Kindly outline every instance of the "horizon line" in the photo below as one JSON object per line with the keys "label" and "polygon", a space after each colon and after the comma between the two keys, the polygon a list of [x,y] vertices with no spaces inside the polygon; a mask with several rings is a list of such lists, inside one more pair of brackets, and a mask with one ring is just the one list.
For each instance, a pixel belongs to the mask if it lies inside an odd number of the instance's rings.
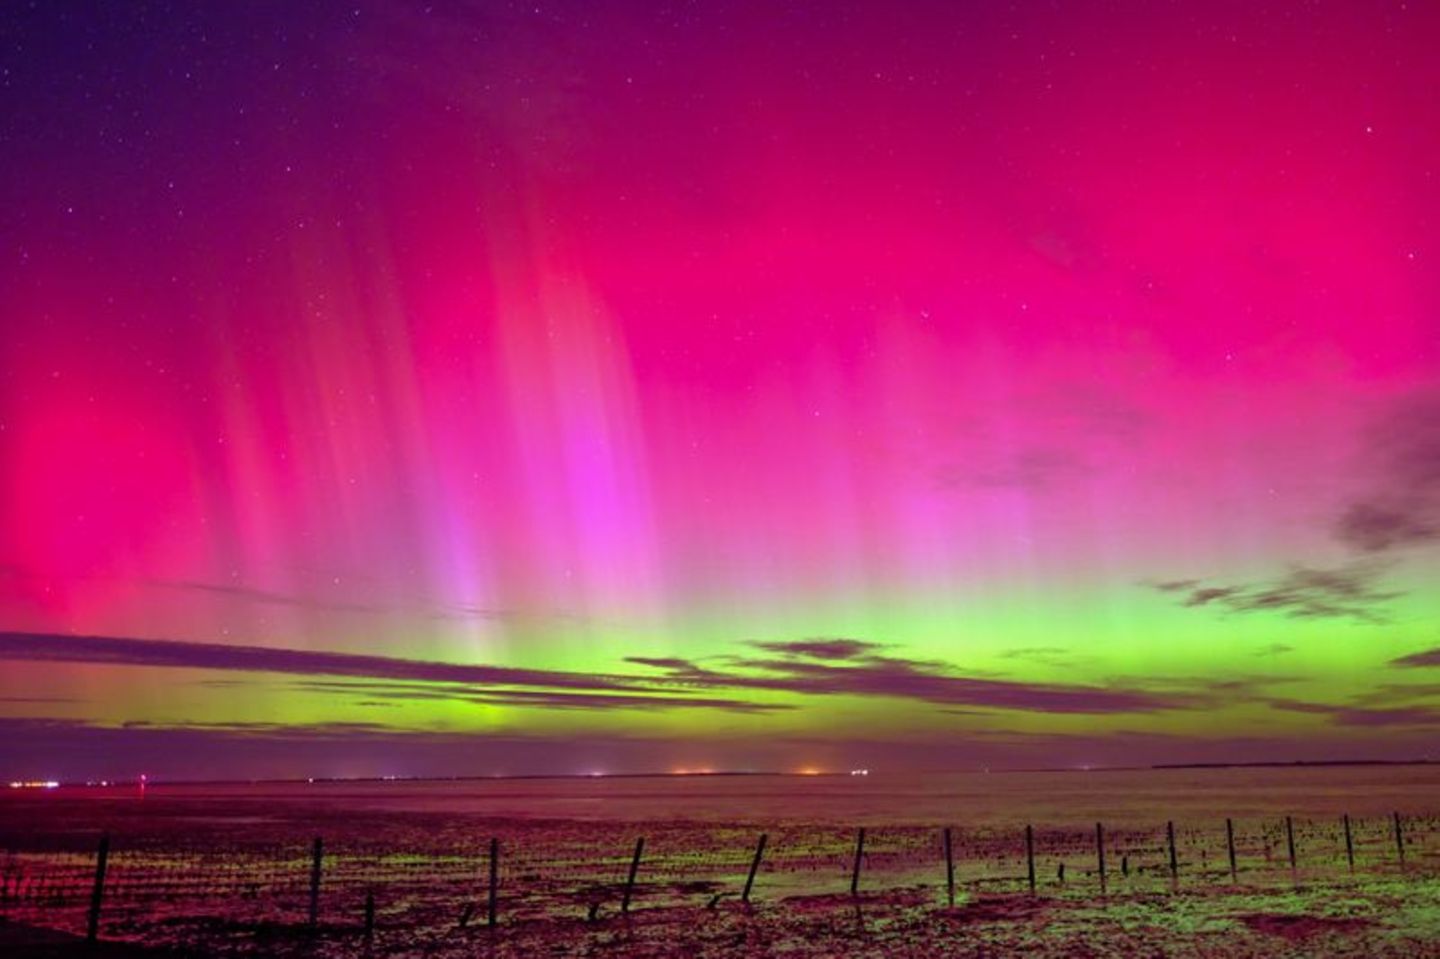
{"label": "horizon line", "polygon": [[1413,758],[1399,760],[1377,759],[1287,760],[1173,763],[1140,765],[943,769],[935,770],[816,770],[812,771],[762,770],[653,771],[602,773],[548,773],[387,776],[344,776],[177,779],[11,780],[6,783],[12,791],[27,791],[44,788],[96,788],[219,785],[316,785],[359,783],[423,783],[546,780],[759,777],[865,779],[872,775],[965,775],[1161,771],[1202,769],[1379,766],[1417,766],[1440,765],[1440,759]]}

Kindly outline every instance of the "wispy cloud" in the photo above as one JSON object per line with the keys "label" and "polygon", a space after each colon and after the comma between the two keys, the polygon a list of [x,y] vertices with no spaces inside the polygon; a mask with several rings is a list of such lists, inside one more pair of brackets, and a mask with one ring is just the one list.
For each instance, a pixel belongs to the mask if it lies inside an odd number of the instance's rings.
{"label": "wispy cloud", "polygon": [[[962,675],[946,663],[882,654],[883,646],[856,640],[819,640],[780,644],[759,642],[752,647],[779,656],[735,656],[723,658],[721,669],[686,660],[628,660],[662,670],[666,677],[688,684],[789,692],[817,696],[864,696],[909,699],[941,706],[1016,710],[1047,713],[1144,713],[1195,707],[1197,700],[1183,693],[1161,694],[1121,685],[1107,686],[1034,683]],[[844,655],[817,658],[816,649]]]}
{"label": "wispy cloud", "polygon": [[1367,491],[1346,506],[1336,524],[1337,535],[1345,544],[1372,554],[1440,539],[1440,391],[1431,390],[1400,402],[1375,423],[1366,438],[1363,450],[1373,476]]}
{"label": "wispy cloud", "polygon": [[164,589],[218,596],[242,601],[309,609],[364,613],[379,613],[385,611],[385,607],[376,604],[296,595],[242,585],[183,580],[151,580],[141,581],[146,585]]}
{"label": "wispy cloud", "polygon": [[1002,651],[999,655],[1001,659],[1026,661],[1057,668],[1071,668],[1096,661],[1094,657],[1082,654],[1067,648],[1051,646],[1036,646],[1034,647],[1017,647]]}
{"label": "wispy cloud", "polygon": [[1297,618],[1337,618],[1375,624],[1386,621],[1385,604],[1401,594],[1379,588],[1378,581],[1387,567],[1373,562],[1362,562],[1331,568],[1295,566],[1278,579],[1247,583],[1210,583],[1202,578],[1148,583],[1151,588],[1176,597],[1180,605],[1187,607],[1213,607],[1235,612],[1274,612]]}
{"label": "wispy cloud", "polygon": [[311,681],[291,684],[288,688],[298,691],[331,694],[350,694],[377,697],[387,705],[393,705],[395,701],[444,701],[491,705],[525,706],[579,710],[704,708],[743,713],[761,713],[795,709],[791,704],[759,703],[731,698],[706,696],[660,695],[649,692],[623,693],[599,693],[527,689],[485,689],[456,684],[384,683],[340,681]]}

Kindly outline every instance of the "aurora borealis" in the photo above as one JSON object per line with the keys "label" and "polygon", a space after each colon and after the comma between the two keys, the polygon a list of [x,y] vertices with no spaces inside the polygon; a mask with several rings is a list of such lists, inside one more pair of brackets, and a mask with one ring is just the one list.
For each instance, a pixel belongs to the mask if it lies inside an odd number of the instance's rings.
{"label": "aurora borealis", "polygon": [[1440,179],[1440,11],[1418,3],[805,4],[361,3],[13,5],[1,12],[0,280],[0,775],[28,777],[471,774],[695,769],[1030,766],[1426,756],[1440,730]]}

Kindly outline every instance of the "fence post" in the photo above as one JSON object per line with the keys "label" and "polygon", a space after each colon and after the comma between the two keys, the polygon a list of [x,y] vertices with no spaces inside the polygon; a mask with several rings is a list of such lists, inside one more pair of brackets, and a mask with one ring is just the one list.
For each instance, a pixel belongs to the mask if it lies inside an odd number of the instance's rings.
{"label": "fence post", "polygon": [[94,943],[98,938],[98,930],[109,852],[109,837],[107,833],[101,837],[97,851],[96,866],[90,906],[87,918],[87,940]]}
{"label": "fence post", "polygon": [[1178,881],[1178,863],[1176,849],[1173,821],[1167,821],[1167,838],[1169,857],[1169,865],[1172,881]]}
{"label": "fence post", "polygon": [[1401,819],[1398,812],[1393,812],[1392,817],[1394,833],[1399,863],[1403,868],[1405,862],[1404,838],[1402,830]]}
{"label": "fence post", "polygon": [[943,832],[944,850],[946,865],[946,877],[948,902],[950,906],[954,907],[955,891],[955,884],[951,827],[945,827]]}
{"label": "fence post", "polygon": [[373,937],[375,914],[375,908],[374,895],[373,891],[367,891],[366,899],[364,907],[364,935],[367,940]]}
{"label": "fence post", "polygon": [[308,921],[311,928],[318,926],[320,888],[323,851],[323,843],[321,837],[317,836],[313,839],[310,881],[309,914]]}
{"label": "fence post", "polygon": [[1343,815],[1343,823],[1344,835],[1348,866],[1350,871],[1354,872],[1354,855],[1350,819],[1347,813]]}
{"label": "fence post", "polygon": [[852,896],[858,895],[858,890],[865,839],[865,827],[859,827],[857,834],[857,843],[855,852],[852,876],[851,891]]}
{"label": "fence post", "polygon": [[498,837],[492,837],[490,841],[489,856],[489,877],[487,893],[487,925],[492,928],[497,925],[497,899],[499,844]]}
{"label": "fence post", "polygon": [[1230,872],[1233,883],[1237,881],[1237,872],[1236,855],[1234,839],[1233,821],[1227,817],[1226,821],[1227,843],[1227,848]]}
{"label": "fence post", "polygon": [[1296,851],[1295,846],[1292,819],[1288,814],[1285,818],[1288,857],[1292,871],[1296,870]]}
{"label": "fence post", "polygon": [[627,914],[632,896],[635,881],[644,846],[644,839],[642,835],[637,841],[630,866],[622,900],[622,914]]}
{"label": "fence post", "polygon": [[1025,828],[1025,839],[1026,849],[1028,882],[1030,894],[1034,896],[1036,889],[1036,878],[1034,856],[1033,829],[1031,825],[1027,824]]}
{"label": "fence post", "polygon": [[1105,890],[1106,884],[1106,872],[1105,859],[1104,836],[1103,827],[1102,823],[1096,822],[1096,842],[1099,878],[1102,894]]}
{"label": "fence post", "polygon": [[748,903],[753,885],[765,848],[767,840],[767,835],[763,833],[759,837],[754,855],[749,870],[742,894],[742,902]]}

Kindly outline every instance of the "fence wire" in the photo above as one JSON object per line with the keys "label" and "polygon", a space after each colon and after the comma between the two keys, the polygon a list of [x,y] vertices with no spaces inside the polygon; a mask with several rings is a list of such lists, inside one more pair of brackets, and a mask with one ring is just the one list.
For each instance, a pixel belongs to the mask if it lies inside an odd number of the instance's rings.
{"label": "fence wire", "polygon": [[[1231,884],[1256,886],[1364,874],[1433,874],[1440,869],[1440,815],[1354,818],[1347,819],[1280,818],[1159,824],[1150,826],[1030,827],[1028,849],[1025,827],[868,827],[863,831],[834,826],[779,826],[551,821],[426,821],[424,828],[351,825],[343,833],[277,836],[273,826],[197,823],[185,830],[132,828],[106,836],[108,855],[102,877],[97,872],[99,835],[83,831],[0,830],[0,916],[13,921],[80,933],[94,923],[103,938],[150,940],[160,927],[198,926],[229,929],[306,926],[313,916],[321,926],[436,929],[488,922],[491,908],[491,841],[498,850],[493,895],[497,921],[504,925],[558,917],[610,917],[629,904],[629,910],[720,905],[739,900],[755,865],[751,901],[781,908],[795,898],[913,892],[943,904],[951,894],[1083,895]],[[755,862],[760,833],[765,835],[763,855]]]}

